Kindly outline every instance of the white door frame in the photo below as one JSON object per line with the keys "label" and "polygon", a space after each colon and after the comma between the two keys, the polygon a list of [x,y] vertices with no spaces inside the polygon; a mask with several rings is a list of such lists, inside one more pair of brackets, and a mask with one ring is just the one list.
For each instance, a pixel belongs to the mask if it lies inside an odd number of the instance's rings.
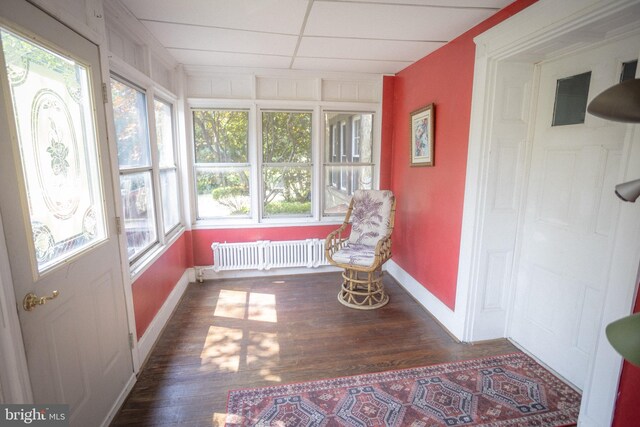
{"label": "white door frame", "polygon": [[[500,234],[500,228],[491,228],[489,218],[492,209],[490,197],[499,172],[494,168],[495,152],[494,118],[501,113],[497,108],[505,102],[498,76],[499,72],[509,72],[509,63],[530,64],[531,69],[548,54],[572,50],[634,29],[634,21],[640,20],[640,3],[635,0],[541,0],[476,38],[476,56],[461,242],[455,316],[464,326],[459,338],[468,341],[508,336],[508,321],[513,282],[510,278],[517,258],[500,266],[500,277],[506,281],[501,298],[491,297],[492,301],[503,301],[502,307],[491,306],[491,317],[482,312],[486,297],[489,263],[496,238],[511,246],[511,255],[517,250],[517,233]],[[596,350],[583,394],[579,426],[601,426],[611,424],[622,360],[608,343],[604,335],[604,325],[631,312],[637,283],[640,246],[629,243],[628,235],[640,240],[640,205],[620,202],[614,239],[614,248],[608,286]],[[640,176],[640,125],[628,125],[623,155],[626,164],[621,165],[620,183]],[[525,177],[514,190],[515,215],[521,216]],[[527,154],[514,159],[518,164],[510,170],[527,172]],[[521,134],[525,146],[530,149],[531,122]],[[536,81],[533,74],[530,86],[524,89],[524,98],[536,91]],[[529,110],[524,120],[529,120],[535,109],[531,102],[523,111]]]}
{"label": "white door frame", "polygon": [[15,297],[8,255],[1,217],[0,215],[0,382],[1,388],[0,403],[32,403],[33,399],[20,325],[17,310],[14,303]]}
{"label": "white door frame", "polygon": [[[33,396],[25,350],[17,309],[14,304],[15,296],[2,220],[0,216],[0,386],[0,403],[33,403]],[[54,19],[68,26],[98,47],[100,62],[100,75],[102,82],[108,86],[110,73],[102,0],[79,0],[78,5],[84,6],[84,14],[81,10],[76,17],[55,3],[44,0],[23,0],[43,10]],[[122,275],[129,332],[135,337],[136,330],[131,285],[131,279],[128,269],[123,269]],[[103,185],[113,185],[115,189],[119,188],[117,168],[112,165],[117,165],[117,150],[114,145],[109,145],[109,159],[102,159],[111,163],[109,176],[103,177]],[[133,362],[134,374],[138,373],[141,367],[138,341],[134,339],[131,355]],[[115,211],[120,212],[122,208],[120,198],[115,197]],[[111,126],[107,126],[108,140],[115,140]],[[126,250],[120,250],[124,265],[128,264]],[[119,236],[121,248],[126,248],[124,236]],[[124,399],[134,384],[130,383],[127,390],[121,398]],[[105,114],[95,120],[108,120],[109,115]]]}

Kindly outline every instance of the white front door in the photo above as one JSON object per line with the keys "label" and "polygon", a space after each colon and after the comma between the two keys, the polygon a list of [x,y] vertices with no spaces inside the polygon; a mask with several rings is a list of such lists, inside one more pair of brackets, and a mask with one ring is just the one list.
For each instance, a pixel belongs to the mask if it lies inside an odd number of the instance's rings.
{"label": "white front door", "polygon": [[[104,421],[133,374],[118,244],[115,228],[114,194],[111,183],[98,47],[36,8],[21,0],[3,0],[0,6],[0,204],[14,287],[35,404],[69,404],[71,424],[81,426],[98,425]],[[27,294],[36,294],[30,305],[24,301]]]}
{"label": "white front door", "polygon": [[[571,98],[578,96],[572,89],[583,84],[588,74],[589,99],[619,81],[622,62],[637,59],[640,37],[634,37],[594,47],[541,64],[536,119],[518,268],[515,300],[509,334],[513,340],[582,390],[589,373],[589,362],[594,353],[600,326],[612,251],[618,202],[613,190],[620,173],[621,158],[626,129],[626,125],[597,118],[587,113],[583,123],[561,124],[575,121],[574,113],[564,108],[574,102]],[[556,92],[565,100],[556,104]],[[578,75],[583,77],[572,80],[563,80]]]}

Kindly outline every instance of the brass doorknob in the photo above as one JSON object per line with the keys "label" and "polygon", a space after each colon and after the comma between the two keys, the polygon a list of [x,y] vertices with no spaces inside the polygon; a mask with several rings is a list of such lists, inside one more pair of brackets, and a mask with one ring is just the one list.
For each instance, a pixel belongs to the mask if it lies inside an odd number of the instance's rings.
{"label": "brass doorknob", "polygon": [[55,290],[52,292],[52,296],[39,297],[34,293],[31,292],[26,295],[23,300],[23,307],[25,311],[32,311],[36,306],[40,305],[44,305],[46,302],[55,298],[59,295],[59,291]]}

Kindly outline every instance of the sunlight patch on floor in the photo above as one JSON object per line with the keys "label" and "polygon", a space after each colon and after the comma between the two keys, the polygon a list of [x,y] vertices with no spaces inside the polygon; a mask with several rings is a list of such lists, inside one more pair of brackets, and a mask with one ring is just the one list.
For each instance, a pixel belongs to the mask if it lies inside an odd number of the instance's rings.
{"label": "sunlight patch on floor", "polygon": [[201,354],[201,365],[208,364],[216,364],[221,370],[229,372],[238,372],[242,348],[243,330],[214,326],[210,326]]}
{"label": "sunlight patch on floor", "polygon": [[244,319],[245,315],[247,300],[247,293],[243,291],[221,290],[219,294],[218,301],[214,312],[214,316],[240,319]]}
{"label": "sunlight patch on floor", "polygon": [[[215,325],[210,326],[201,353],[201,365],[215,366],[221,371],[236,373],[244,369],[257,369],[263,379],[275,382],[281,382],[280,376],[271,372],[271,368],[278,365],[280,349],[277,332],[268,332],[275,326],[267,326],[277,323],[276,296],[272,294],[230,290],[224,290],[219,291],[218,300],[214,311]],[[230,323],[229,327],[221,326]]]}
{"label": "sunlight patch on floor", "polygon": [[271,294],[258,293],[252,292],[249,297],[248,318],[251,320],[261,321],[275,323],[277,322],[276,301],[275,295]]}

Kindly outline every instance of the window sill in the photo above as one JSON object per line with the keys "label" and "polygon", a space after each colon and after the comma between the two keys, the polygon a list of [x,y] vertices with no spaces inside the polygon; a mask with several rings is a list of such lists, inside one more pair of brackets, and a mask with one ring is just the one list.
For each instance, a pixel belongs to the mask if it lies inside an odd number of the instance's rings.
{"label": "window sill", "polygon": [[185,226],[181,225],[169,236],[164,244],[159,244],[149,249],[145,255],[130,266],[130,271],[131,283],[135,282],[138,278],[166,252],[183,234],[185,230]]}
{"label": "window sill", "polygon": [[191,229],[235,229],[258,228],[298,227],[307,227],[331,225],[339,225],[343,223],[345,217],[328,217],[321,220],[312,220],[308,218],[284,218],[264,220],[261,223],[254,220],[221,220],[207,219],[197,220]]}

